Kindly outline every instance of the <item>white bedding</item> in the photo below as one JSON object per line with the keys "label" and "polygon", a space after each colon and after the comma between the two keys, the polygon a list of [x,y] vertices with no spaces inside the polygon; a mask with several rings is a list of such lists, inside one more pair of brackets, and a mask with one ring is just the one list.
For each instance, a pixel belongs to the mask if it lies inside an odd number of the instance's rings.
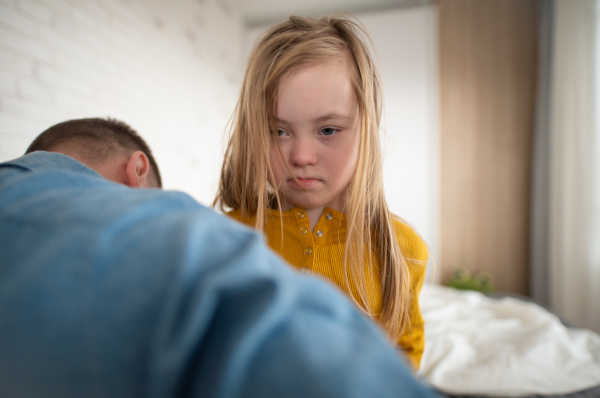
{"label": "white bedding", "polygon": [[600,385],[600,335],[584,329],[570,329],[563,326],[558,318],[541,307],[534,304],[511,298],[494,299],[477,292],[462,291],[433,284],[424,286],[420,298],[420,304],[425,323],[426,348],[422,360],[419,376],[427,383],[444,392],[460,395],[467,394],[497,396],[513,396],[565,394]]}

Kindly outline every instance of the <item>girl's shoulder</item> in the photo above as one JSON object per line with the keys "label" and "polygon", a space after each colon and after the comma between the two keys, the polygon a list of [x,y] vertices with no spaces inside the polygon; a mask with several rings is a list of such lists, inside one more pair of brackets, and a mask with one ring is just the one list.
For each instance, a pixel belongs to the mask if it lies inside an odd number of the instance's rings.
{"label": "girl's shoulder", "polygon": [[233,219],[242,223],[250,226],[255,224],[255,217],[256,216],[252,215],[243,214],[242,210],[240,208],[233,210],[226,213],[227,216]]}
{"label": "girl's shoulder", "polygon": [[[296,208],[288,211],[282,211],[271,209],[266,209],[266,221],[267,225],[271,223],[276,222],[278,225],[282,216],[284,220],[292,219],[294,222],[296,218],[296,212],[301,209],[296,210]],[[243,223],[247,225],[255,225],[256,214],[250,214],[243,212],[241,208],[240,208],[224,213],[229,217]]]}
{"label": "girl's shoulder", "polygon": [[402,253],[407,260],[417,262],[427,262],[429,255],[428,246],[416,230],[403,220],[393,215],[392,220],[392,224]]}

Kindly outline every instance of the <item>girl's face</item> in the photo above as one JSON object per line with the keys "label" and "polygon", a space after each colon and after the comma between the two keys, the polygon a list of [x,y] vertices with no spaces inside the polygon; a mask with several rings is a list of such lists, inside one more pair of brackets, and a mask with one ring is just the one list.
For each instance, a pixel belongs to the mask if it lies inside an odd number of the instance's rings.
{"label": "girl's face", "polygon": [[[345,191],[354,174],[357,162],[360,125],[357,99],[351,81],[351,72],[349,62],[345,57],[337,57],[327,62],[307,65],[291,71],[280,83],[277,94],[277,103],[275,113],[277,130],[272,137],[271,165],[275,178],[274,184],[282,198],[283,210],[288,210],[295,206],[306,208],[308,213],[320,216],[326,206],[342,212],[345,202]],[[281,156],[278,148],[277,138],[281,149]]]}

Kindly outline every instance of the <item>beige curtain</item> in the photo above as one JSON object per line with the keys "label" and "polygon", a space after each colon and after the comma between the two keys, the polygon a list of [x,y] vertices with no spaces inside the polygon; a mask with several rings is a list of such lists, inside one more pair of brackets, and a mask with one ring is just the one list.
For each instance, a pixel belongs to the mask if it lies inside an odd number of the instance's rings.
{"label": "beige curtain", "polygon": [[534,203],[532,292],[561,316],[579,326],[588,328],[600,333],[600,99],[600,0],[554,0],[551,4],[552,33],[548,50],[550,66],[546,71],[546,81],[540,80],[541,85],[546,83],[546,97],[538,99],[547,106],[540,106],[536,136],[536,161]]}

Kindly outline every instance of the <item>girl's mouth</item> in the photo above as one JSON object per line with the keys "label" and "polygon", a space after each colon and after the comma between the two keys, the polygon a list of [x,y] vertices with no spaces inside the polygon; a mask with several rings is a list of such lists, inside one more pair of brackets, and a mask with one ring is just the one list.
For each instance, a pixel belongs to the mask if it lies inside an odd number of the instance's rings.
{"label": "girl's mouth", "polygon": [[320,180],[313,178],[298,178],[296,179],[292,178],[288,180],[288,181],[292,186],[301,189],[308,189],[312,188],[320,182]]}

